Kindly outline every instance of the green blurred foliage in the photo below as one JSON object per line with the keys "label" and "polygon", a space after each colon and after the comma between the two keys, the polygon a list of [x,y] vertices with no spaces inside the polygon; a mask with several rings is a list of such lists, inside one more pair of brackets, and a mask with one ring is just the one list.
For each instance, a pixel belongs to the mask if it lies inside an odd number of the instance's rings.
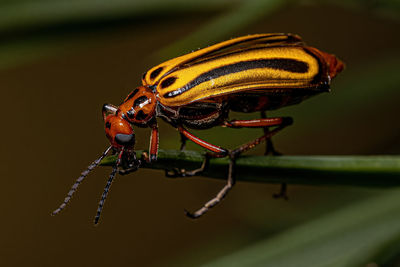
{"label": "green blurred foliage", "polygon": [[[144,170],[116,180],[105,208],[101,225],[93,228],[91,221],[109,169],[101,168],[88,178],[63,214],[53,218],[49,214],[57,206],[76,176],[107,144],[103,131],[100,109],[104,102],[118,104],[139,82],[143,72],[160,61],[231,37],[260,32],[292,32],[301,35],[308,44],[337,55],[346,62],[348,68],[332,82],[332,93],[317,96],[299,105],[272,112],[270,114],[294,116],[295,124],[274,138],[276,146],[285,154],[400,154],[398,117],[400,97],[398,68],[400,39],[398,35],[400,6],[398,1],[272,1],[253,0],[249,1],[207,0],[203,1],[163,0],[132,1],[124,0],[27,1],[17,0],[0,2],[0,84],[3,96],[3,118],[3,157],[1,161],[4,192],[0,197],[3,219],[0,224],[2,231],[0,263],[5,266],[112,266],[190,266],[210,263],[218,265],[305,266],[356,266],[370,262],[395,267],[399,262],[398,192],[348,187],[289,186],[289,201],[275,201],[270,197],[279,187],[263,184],[239,182],[223,203],[200,220],[193,222],[184,217],[183,208],[195,209],[216,193],[223,183],[209,179],[168,180],[158,171]],[[257,130],[216,129],[197,132],[202,138],[224,146],[233,147],[259,135]],[[177,149],[179,142],[178,133],[168,125],[161,123],[161,147]],[[137,129],[138,150],[147,148],[148,129]],[[251,117],[255,114],[231,114],[236,118]],[[190,143],[188,149],[199,149]],[[263,153],[261,147],[252,153]]]}

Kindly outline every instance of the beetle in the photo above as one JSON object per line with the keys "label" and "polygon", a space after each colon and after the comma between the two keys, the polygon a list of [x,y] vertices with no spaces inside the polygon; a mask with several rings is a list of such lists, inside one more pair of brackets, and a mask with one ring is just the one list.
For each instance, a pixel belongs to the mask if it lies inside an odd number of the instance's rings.
{"label": "beetle", "polygon": [[[292,123],[292,117],[279,117],[267,118],[264,112],[290,105],[297,104],[310,97],[330,90],[331,79],[344,69],[344,64],[335,56],[306,45],[297,34],[270,33],[244,36],[225,41],[164,62],[152,68],[142,75],[142,85],[136,88],[128,95],[120,106],[105,104],[102,110],[106,135],[111,145],[83,172],[72,187],[64,201],[52,214],[57,214],[65,207],[81,182],[101,161],[110,151],[118,156],[100,200],[95,220],[97,225],[106,198],[113,180],[117,173],[124,174],[137,170],[143,161],[150,163],[157,160],[159,139],[157,118],[161,118],[179,131],[182,143],[181,150],[185,147],[186,140],[190,140],[208,150],[202,167],[193,171],[177,170],[167,171],[168,176],[190,176],[198,174],[206,168],[208,159],[214,157],[229,157],[230,161],[226,184],[215,197],[193,213],[185,211],[189,218],[198,218],[222,200],[235,183],[234,171],[235,159],[242,153],[265,141],[274,154],[271,137]],[[217,126],[236,128],[263,128],[265,132],[262,136],[239,147],[231,150],[207,142],[189,132],[187,129],[208,129]],[[143,153],[142,158],[138,159],[134,150],[135,140],[134,126],[151,128],[149,153]],[[261,112],[262,117],[250,120],[229,120],[229,111],[244,112]]]}

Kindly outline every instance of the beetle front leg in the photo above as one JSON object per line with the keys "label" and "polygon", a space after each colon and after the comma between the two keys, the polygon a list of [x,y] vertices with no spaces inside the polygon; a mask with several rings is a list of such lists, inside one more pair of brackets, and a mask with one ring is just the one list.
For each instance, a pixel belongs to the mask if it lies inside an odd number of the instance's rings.
{"label": "beetle front leg", "polygon": [[148,163],[153,162],[157,160],[158,151],[159,147],[159,134],[158,127],[157,123],[155,123],[151,125],[151,132],[149,146],[149,153],[145,152],[142,152],[141,159],[142,160]]}
{"label": "beetle front leg", "polygon": [[158,126],[156,123],[151,126],[151,133],[149,147],[149,154],[150,154],[147,159],[144,157],[147,162],[153,162],[157,160],[158,151],[159,147],[159,135]]}
{"label": "beetle front leg", "polygon": [[125,175],[135,171],[139,168],[141,164],[141,160],[138,160],[136,157],[136,152],[133,150],[129,150],[131,151],[124,151],[122,155],[121,156],[121,163],[119,168],[118,169],[119,174],[121,175]]}

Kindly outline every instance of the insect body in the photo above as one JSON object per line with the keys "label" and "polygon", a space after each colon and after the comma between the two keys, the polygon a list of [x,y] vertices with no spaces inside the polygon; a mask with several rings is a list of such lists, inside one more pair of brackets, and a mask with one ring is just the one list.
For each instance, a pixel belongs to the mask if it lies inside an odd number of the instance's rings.
{"label": "insect body", "polygon": [[[111,183],[118,171],[122,174],[137,170],[143,160],[150,162],[157,160],[158,144],[158,133],[157,118],[161,118],[177,129],[183,138],[182,148],[187,138],[208,150],[206,158],[229,156],[230,161],[227,184],[215,197],[194,213],[186,213],[189,217],[196,218],[202,215],[210,208],[219,203],[234,184],[234,163],[237,156],[264,141],[270,141],[270,137],[292,123],[292,119],[288,117],[262,118],[251,120],[229,120],[229,111],[248,112],[261,112],[299,103],[310,96],[329,91],[330,82],[344,67],[342,62],[333,55],[305,45],[297,34],[256,34],[233,39],[172,59],[152,68],[143,75],[142,85],[133,90],[119,107],[108,104],[103,106],[103,116],[105,123],[105,131],[111,145],[103,154],[84,171],[72,188],[63,203],[53,214],[57,213],[64,208],[79,184],[94,167],[112,150],[118,157],[101,199],[95,221],[97,223]],[[245,127],[254,128],[265,128],[264,135],[238,148],[230,150],[209,143],[191,134],[186,128],[207,129],[216,126],[237,128]],[[135,138],[133,126],[151,127],[149,155],[145,153],[141,159],[137,159],[134,152]],[[176,172],[172,175],[186,176],[198,174],[206,166],[205,162],[202,167],[196,171]],[[268,129],[274,127],[273,131]]]}

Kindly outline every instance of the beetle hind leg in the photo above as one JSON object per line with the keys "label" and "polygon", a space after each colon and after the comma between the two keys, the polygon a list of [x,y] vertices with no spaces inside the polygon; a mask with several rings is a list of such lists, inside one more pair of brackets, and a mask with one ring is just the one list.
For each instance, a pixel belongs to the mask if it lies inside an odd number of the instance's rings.
{"label": "beetle hind leg", "polygon": [[[265,150],[264,155],[272,155],[276,156],[281,155],[283,154],[275,150],[272,140],[272,137],[266,140]],[[269,127],[264,127],[263,129],[264,135],[267,135],[269,131]],[[265,111],[261,111],[261,118],[266,119],[267,117],[266,113]]]}
{"label": "beetle hind leg", "polygon": [[185,150],[186,144],[186,140],[187,142],[188,138],[186,138],[184,134],[180,133],[180,143],[181,141],[180,151],[181,151]]}
{"label": "beetle hind leg", "polygon": [[[275,149],[275,148],[272,141],[272,138],[268,138],[270,139],[267,139],[266,144],[264,155],[268,155],[279,156],[283,154],[279,152]],[[278,193],[274,193],[272,197],[276,199],[283,198],[284,200],[288,200],[287,191],[287,184],[282,182],[280,190]],[[265,135],[267,135],[269,131],[269,127],[264,127],[263,130]],[[267,118],[267,116],[265,111],[261,111],[261,118]]]}
{"label": "beetle hind leg", "polygon": [[273,196],[273,198],[277,199],[281,198],[285,200],[288,200],[287,191],[287,185],[286,183],[282,183],[280,189],[281,190],[277,193],[274,193]]}

